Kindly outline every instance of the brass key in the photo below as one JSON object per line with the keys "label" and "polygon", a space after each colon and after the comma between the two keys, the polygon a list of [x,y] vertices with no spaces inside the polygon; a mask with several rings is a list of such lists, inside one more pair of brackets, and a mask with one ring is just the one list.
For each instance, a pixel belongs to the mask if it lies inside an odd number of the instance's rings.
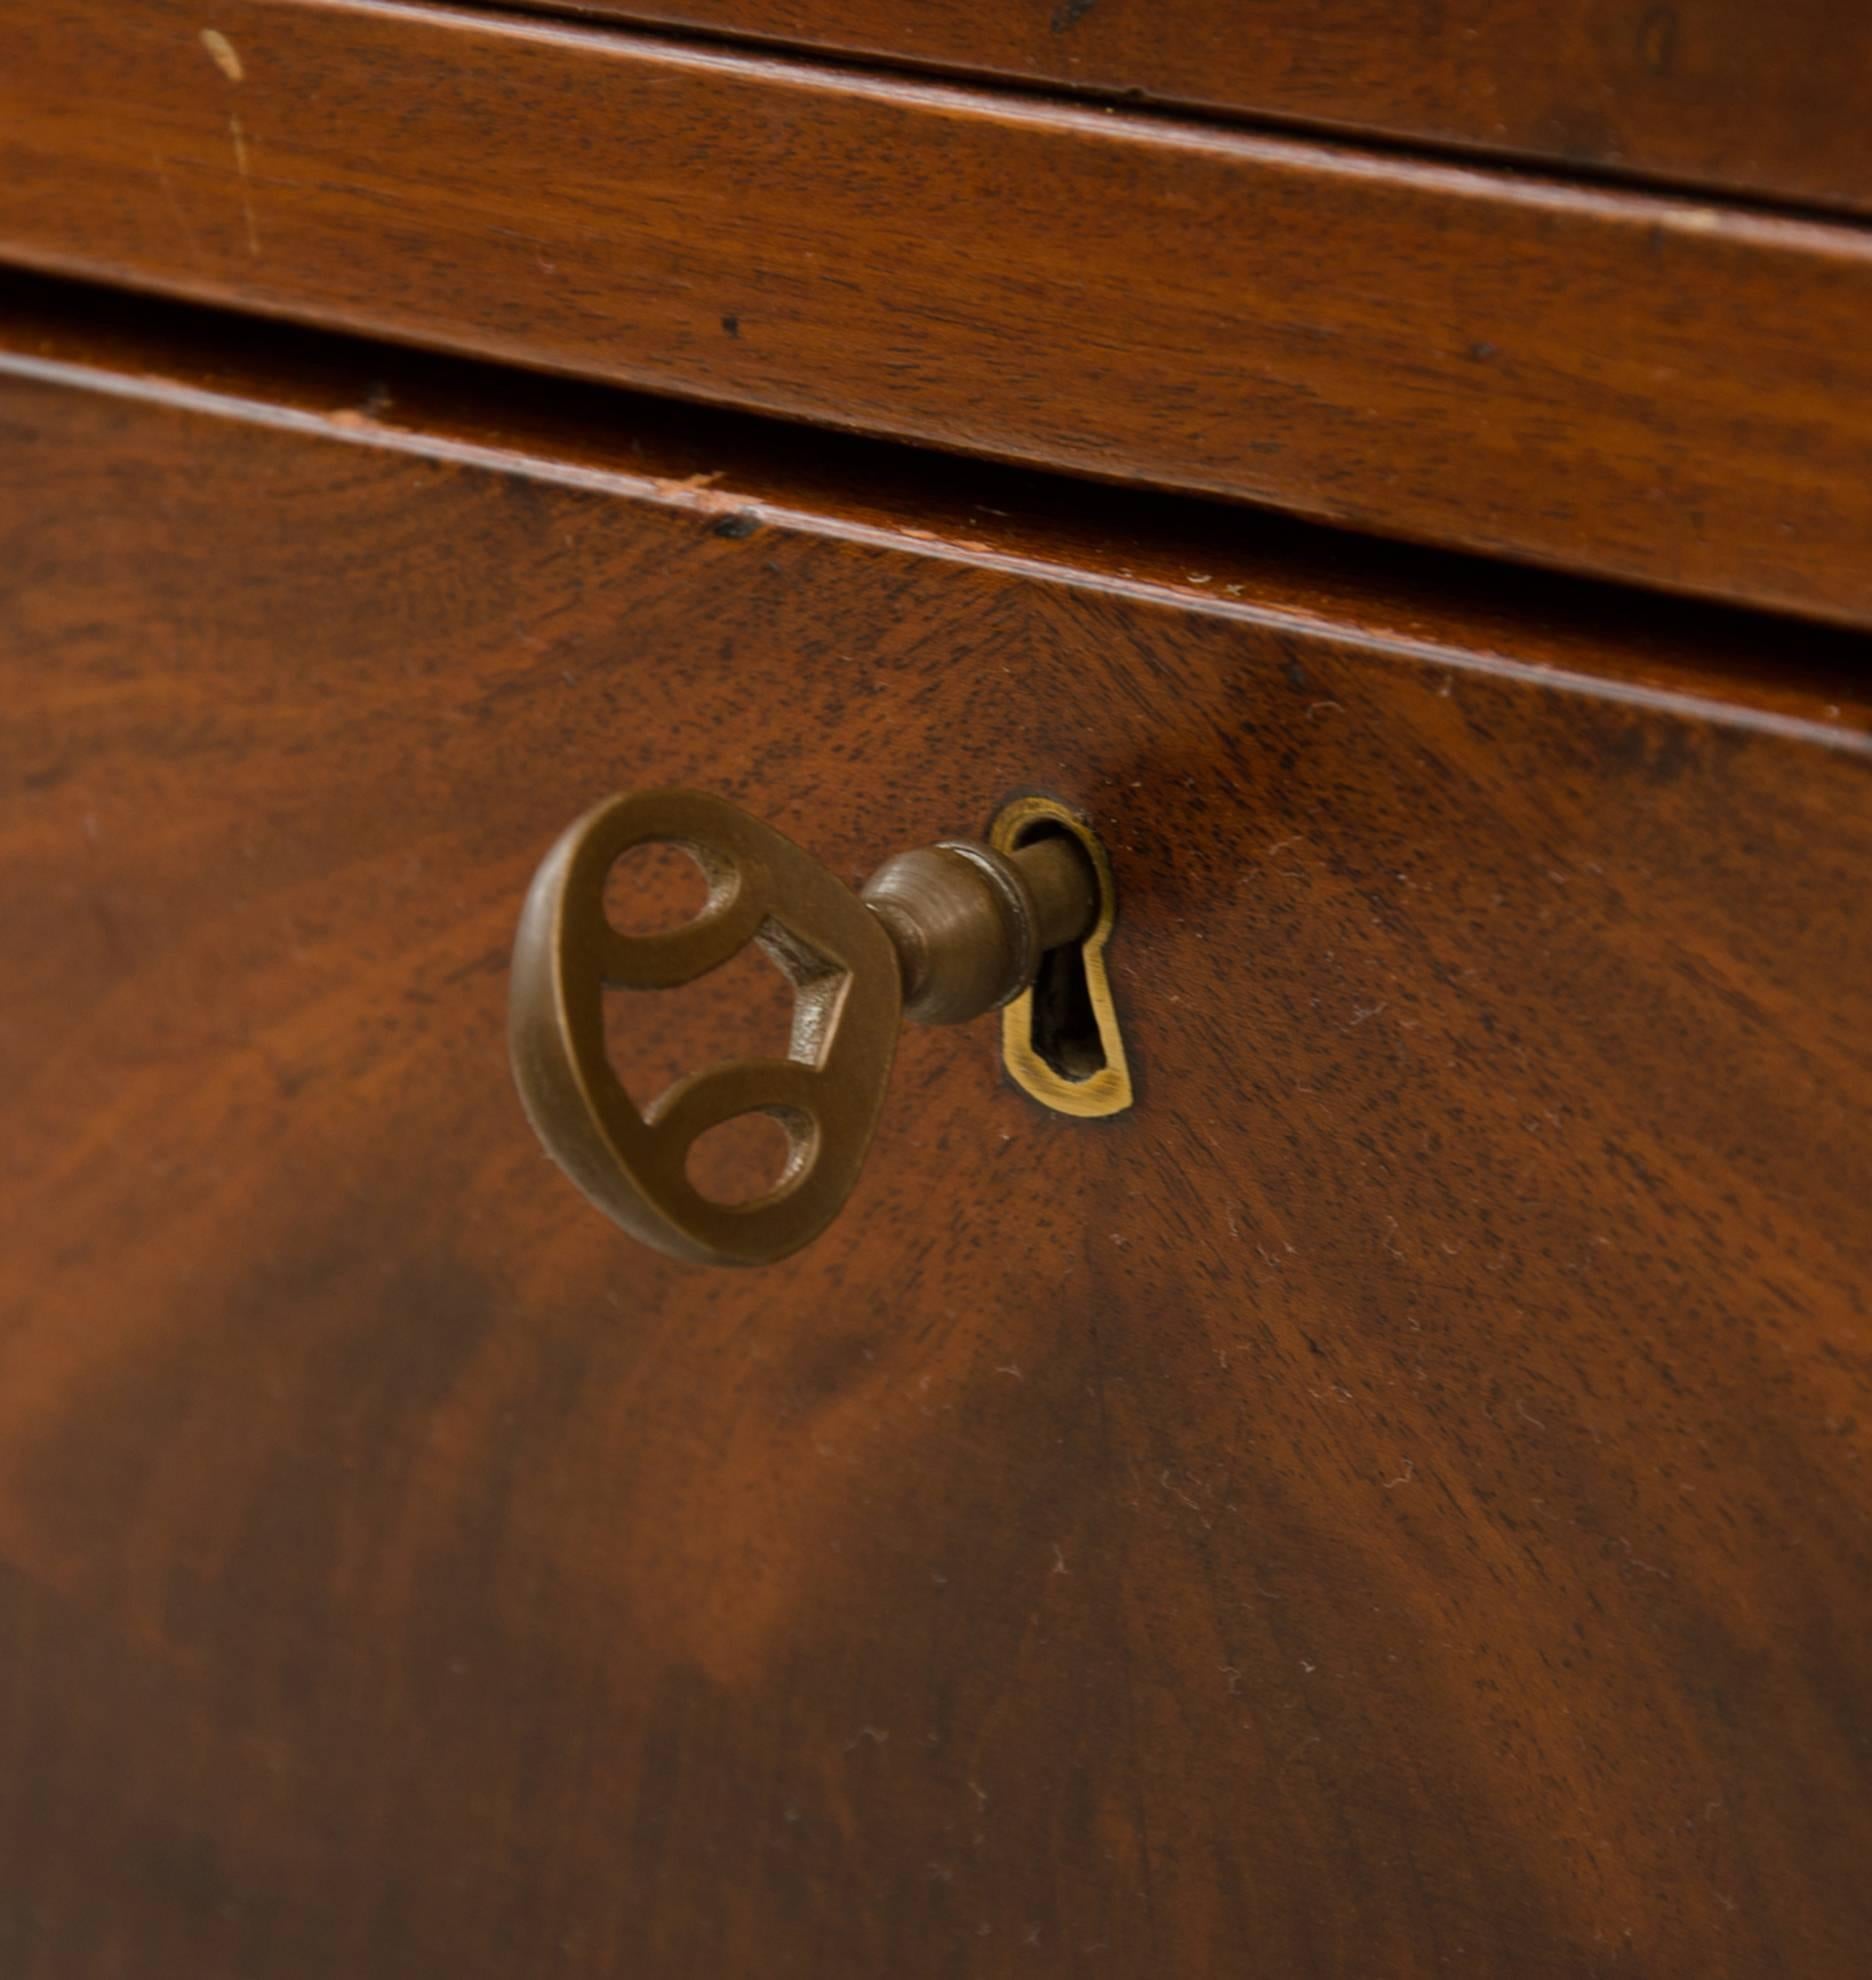
{"label": "brass key", "polygon": [[[627,1231],[671,1255],[696,1262],[753,1265],[777,1261],[817,1236],[840,1210],[858,1176],[879,1116],[902,1017],[957,1024],[1007,1003],[1031,986],[1047,952],[1085,937],[1099,915],[1099,877],[1080,842],[1064,832],[1004,851],[970,841],[944,841],[888,859],[858,895],[776,830],[717,796],[670,789],[615,797],[587,812],[552,847],[530,885],[516,938],[510,988],[510,1057],[522,1101],[543,1144],[582,1191]],[[641,1112],[624,1090],[605,1051],[604,991],[678,989],[726,962],[753,941],[794,984],[795,1006],[787,1057],[733,1061],[681,1079]],[[625,935],[605,914],[605,882],[621,857],[648,844],[676,845],[694,857],[707,881],[707,900],[695,919],[669,932]],[[788,1159],[774,1187],[748,1203],[718,1203],[697,1190],[688,1173],[689,1150],[710,1128],[751,1113],[774,1117],[788,1133]]]}

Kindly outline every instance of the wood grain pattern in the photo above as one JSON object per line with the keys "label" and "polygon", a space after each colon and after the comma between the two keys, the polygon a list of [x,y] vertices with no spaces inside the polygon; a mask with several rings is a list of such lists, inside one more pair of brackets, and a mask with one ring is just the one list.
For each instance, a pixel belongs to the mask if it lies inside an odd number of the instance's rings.
{"label": "wood grain pattern", "polygon": [[0,15],[0,254],[42,265],[955,448],[1250,499],[1361,528],[1847,620],[1872,618],[1872,239],[1859,229],[1785,220],[786,64],[534,23],[323,0],[228,0],[212,50],[181,0],[58,0]]}
{"label": "wood grain pattern", "polygon": [[[283,390],[264,364],[47,317],[13,287],[0,396],[0,898],[0,1967],[20,1980],[776,1975],[1854,1975],[1872,1924],[1872,1747],[1862,1663],[1872,1624],[1872,1371],[1866,1324],[1872,719],[1852,647],[1827,633],[1683,615],[1689,643],[1612,597],[1527,614],[1377,586],[1362,612],[1261,565],[1250,529],[1178,572],[1153,515],[1049,529],[1020,480],[960,482],[976,516],[804,506],[801,482],[682,420],[473,376],[444,416],[390,355],[330,353]],[[504,960],[520,888],[559,824],[606,789],[665,778],[720,787],[850,873],[1033,782],[1091,808],[1116,856],[1125,914],[1113,957],[1141,1104],[1097,1127],[1042,1115],[998,1079],[992,1034],[911,1034],[869,1174],[829,1238],[771,1273],[713,1276],[657,1261],[584,1209],[531,1142],[503,1067]],[[660,1038],[712,1048],[678,1013]]]}
{"label": "wood grain pattern", "polygon": [[1828,0],[1538,0],[1298,0],[1246,9],[1236,0],[552,0],[551,10],[702,30],[883,61],[1028,82],[1607,172],[1646,176],[1862,211],[1872,204],[1872,120],[1867,119],[1863,80],[1872,72],[1872,14]]}

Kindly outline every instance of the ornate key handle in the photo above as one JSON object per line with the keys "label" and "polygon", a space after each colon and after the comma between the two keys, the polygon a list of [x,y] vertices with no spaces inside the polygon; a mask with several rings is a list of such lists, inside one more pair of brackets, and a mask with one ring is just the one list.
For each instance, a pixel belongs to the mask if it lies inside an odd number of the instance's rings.
{"label": "ornate key handle", "polygon": [[[782,835],[722,799],[688,791],[661,791],[614,797],[578,819],[547,854],[528,891],[516,939],[510,987],[510,1056],[525,1110],[547,1149],[590,1200],[633,1235],[680,1259],[721,1264],[772,1263],[813,1239],[837,1213],[856,1182],[881,1109],[901,1017],[957,1023],[1008,1001],[1030,985],[1046,951],[1084,936],[1097,914],[1097,877],[1076,840],[1053,836],[1005,853],[957,840],[890,859],[858,895]],[[725,1063],[679,1081],[641,1112],[627,1095],[605,1052],[604,990],[681,988],[726,962],[750,942],[758,943],[796,987],[788,1057]],[[667,933],[621,934],[606,917],[605,884],[617,860],[644,844],[676,844],[691,853],[707,878],[707,900],[695,919]],[[721,1123],[756,1112],[776,1118],[789,1134],[789,1159],[775,1187],[747,1204],[717,1203],[689,1179],[688,1154],[699,1136]]]}

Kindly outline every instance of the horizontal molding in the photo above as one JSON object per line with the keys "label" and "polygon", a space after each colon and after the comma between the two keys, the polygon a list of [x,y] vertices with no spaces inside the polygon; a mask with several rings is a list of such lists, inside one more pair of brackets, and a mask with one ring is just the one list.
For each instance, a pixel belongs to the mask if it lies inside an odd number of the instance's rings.
{"label": "horizontal molding", "polygon": [[64,0],[0,19],[0,253],[15,261],[526,365],[1082,473],[1251,501],[1370,531],[1852,622],[1872,622],[1872,240],[1857,228],[1255,136],[1237,131],[497,16],[322,0],[226,0],[205,39],[199,12],[165,1]]}

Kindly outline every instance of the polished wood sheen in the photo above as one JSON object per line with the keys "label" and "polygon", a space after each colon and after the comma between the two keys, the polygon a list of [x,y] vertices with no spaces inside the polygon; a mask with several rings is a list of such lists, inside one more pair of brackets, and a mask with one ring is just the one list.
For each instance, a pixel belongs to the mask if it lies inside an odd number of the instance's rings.
{"label": "polished wood sheen", "polygon": [[[1349,559],[1252,517],[1203,523],[978,470],[837,466],[837,498],[757,431],[364,351],[198,349],[147,316],[65,321],[11,288],[0,374],[0,898],[0,1964],[11,1980],[983,1975],[1856,1975],[1872,1928],[1872,1520],[1869,1269],[1872,761],[1861,649],[1837,636],[1530,582],[1438,592],[1431,560]],[[884,845],[981,826],[1009,791],[1037,785],[1089,810],[1114,857],[1121,913],[1110,957],[1139,1099],[1098,1124],[1046,1115],[1002,1081],[993,1030],[909,1033],[871,1164],[835,1230],[771,1271],[715,1275],[659,1260],[592,1214],[532,1142],[503,1063],[507,954],[526,877],[567,816],[611,788],[673,781],[721,787],[855,880]],[[667,1043],[700,1059],[720,1045],[680,999]]]}
{"label": "polished wood sheen", "polygon": [[210,28],[179,0],[58,0],[0,13],[0,257],[966,450],[1244,498],[1367,529],[1846,620],[1872,620],[1872,239],[1864,231],[1063,105],[490,16],[324,0],[226,0]]}
{"label": "polished wood sheen", "polygon": [[1866,80],[1872,73],[1872,11],[1835,0],[1344,0],[1287,0],[1247,7],[1239,0],[560,0],[546,9],[710,31],[899,64],[938,68],[1614,173],[1649,176],[1860,211],[1872,206],[1872,118],[1867,115]]}

